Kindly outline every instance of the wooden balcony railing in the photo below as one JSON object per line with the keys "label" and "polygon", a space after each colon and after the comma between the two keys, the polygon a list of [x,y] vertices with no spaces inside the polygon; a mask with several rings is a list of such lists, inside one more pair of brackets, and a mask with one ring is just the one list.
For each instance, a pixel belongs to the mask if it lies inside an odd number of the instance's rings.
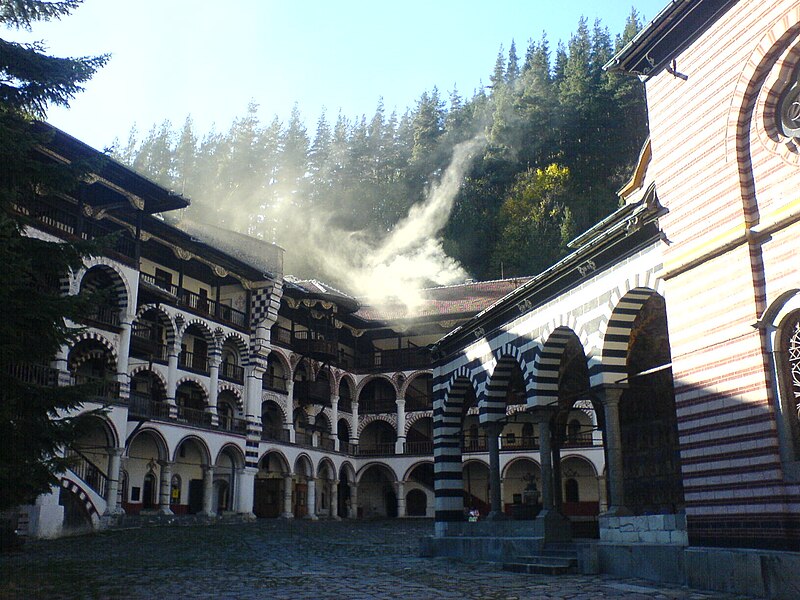
{"label": "wooden balcony railing", "polygon": [[339,443],[339,452],[347,454],[354,454],[356,446],[348,442],[340,440]]}
{"label": "wooden balcony railing", "polygon": [[81,320],[89,324],[95,325],[102,329],[109,328],[116,330],[120,327],[119,309],[113,306],[100,306],[95,308]]}
{"label": "wooden balcony railing", "polygon": [[331,396],[330,385],[325,381],[307,381],[295,381],[293,387],[293,394],[295,399],[301,403],[320,404],[326,406],[330,406]]}
{"label": "wooden balcony railing", "polygon": [[160,288],[175,298],[175,303],[203,316],[208,316],[242,330],[247,330],[249,323],[246,313],[197,293],[183,289],[169,282],[157,278],[152,274],[140,273],[140,279],[147,284]]}
{"label": "wooden balcony railing", "polygon": [[262,388],[285,394],[287,393],[287,385],[286,378],[281,376],[265,373],[263,377]]}
{"label": "wooden balcony railing", "polygon": [[487,444],[487,440],[485,436],[475,438],[470,437],[462,439],[462,452],[466,453],[473,452],[486,452],[488,447]]}
{"label": "wooden balcony railing", "polygon": [[179,359],[178,363],[180,368],[208,375],[209,371],[208,358],[206,354],[198,354],[183,350],[179,355]]}
{"label": "wooden balcony railing", "polygon": [[298,431],[295,434],[295,442],[296,444],[308,447],[312,447],[313,443],[313,438],[312,434]]}
{"label": "wooden balcony railing", "polygon": [[13,363],[10,367],[10,372],[11,376],[25,383],[43,386],[56,386],[58,382],[58,377],[59,373],[57,369],[43,365],[20,363]]}
{"label": "wooden balcony railing", "polygon": [[367,414],[390,413],[396,412],[397,408],[395,399],[385,398],[362,398],[359,402],[359,414]]}
{"label": "wooden balcony railing", "polygon": [[219,418],[219,429],[225,431],[242,435],[246,434],[247,428],[247,421],[244,419],[220,415]]}
{"label": "wooden balcony railing", "polygon": [[334,451],[335,443],[334,439],[326,437],[322,437],[320,440],[320,447],[325,450],[330,451]]}
{"label": "wooden balcony railing", "polygon": [[278,428],[267,427],[262,429],[261,438],[268,441],[274,441],[289,442],[289,433],[286,429]]}
{"label": "wooden balcony railing", "polygon": [[119,400],[120,396],[120,383],[117,381],[80,374],[73,374],[70,378],[70,383],[74,385],[84,385],[91,386],[91,392],[90,397],[95,399],[104,400]]}
{"label": "wooden balcony railing", "polygon": [[243,384],[244,380],[244,370],[241,366],[231,363],[224,362],[220,364],[219,374],[220,378],[234,383]]}
{"label": "wooden balcony railing", "polygon": [[357,454],[360,456],[389,456],[395,454],[395,442],[387,442],[385,443],[359,443],[357,450]]}
{"label": "wooden balcony railing", "polygon": [[211,427],[211,414],[203,410],[178,405],[177,412],[178,420],[183,421],[191,425],[202,427]]}
{"label": "wooden balcony railing", "polygon": [[340,397],[338,403],[338,412],[351,413],[352,415],[352,400],[348,397]]}
{"label": "wooden balcony railing", "polygon": [[170,413],[169,406],[165,401],[155,400],[152,396],[131,391],[128,409],[129,416],[143,417],[147,417],[159,419],[169,419]]}
{"label": "wooden balcony railing", "polygon": [[433,453],[433,440],[416,440],[414,441],[407,441],[405,444],[405,453],[415,455],[428,455]]}
{"label": "wooden balcony railing", "polygon": [[519,436],[512,434],[507,434],[503,436],[502,435],[500,444],[501,450],[534,450],[539,448],[538,439],[533,436]]}

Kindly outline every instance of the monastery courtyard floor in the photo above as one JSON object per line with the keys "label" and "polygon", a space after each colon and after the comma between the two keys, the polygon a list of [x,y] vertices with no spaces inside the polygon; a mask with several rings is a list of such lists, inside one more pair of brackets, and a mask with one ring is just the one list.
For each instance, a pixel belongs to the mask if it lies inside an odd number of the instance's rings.
{"label": "monastery courtyard floor", "polygon": [[685,588],[598,576],[545,576],[506,573],[490,563],[473,564],[418,557],[418,540],[432,531],[431,521],[322,522],[263,520],[251,525],[186,526],[127,530],[49,541],[28,542],[22,552],[0,555],[0,599],[66,598],[249,599],[465,599],[627,599],[731,599],[735,596],[689,590]]}

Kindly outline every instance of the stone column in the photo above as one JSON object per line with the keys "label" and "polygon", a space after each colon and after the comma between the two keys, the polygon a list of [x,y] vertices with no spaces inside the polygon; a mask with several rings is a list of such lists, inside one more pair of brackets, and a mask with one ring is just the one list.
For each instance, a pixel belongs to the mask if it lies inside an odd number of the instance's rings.
{"label": "stone column", "polygon": [[253,512],[254,498],[254,486],[255,476],[258,470],[256,467],[246,467],[236,470],[236,483],[233,489],[239,491],[235,493],[234,504],[237,513],[242,514],[249,518],[256,519]]}
{"label": "stone column", "polygon": [[292,498],[293,484],[293,479],[291,473],[287,474],[284,474],[284,485],[283,494],[284,508],[283,512],[280,516],[285,519],[294,519]]}
{"label": "stone column", "polygon": [[207,411],[211,416],[211,425],[215,427],[219,426],[219,420],[217,408],[219,385],[220,356],[215,353],[209,355],[209,391]]}
{"label": "stone column", "polygon": [[316,511],[316,480],[311,476],[307,481],[307,514],[305,518],[312,520],[317,520],[318,518]]}
{"label": "stone column", "polygon": [[294,380],[287,380],[287,398],[285,419],[285,427],[288,432],[288,442],[295,443],[295,433],[293,421],[294,405],[293,391],[294,385]]}
{"label": "stone column", "polygon": [[133,317],[129,315],[125,315],[120,324],[120,339],[118,349],[117,369],[116,378],[120,386],[120,399],[124,400],[129,398],[130,384],[130,379],[128,373],[129,354],[130,348],[132,326],[131,321]]}
{"label": "stone column", "polygon": [[550,424],[549,413],[539,421],[540,451],[540,456],[542,484],[542,511],[552,511],[554,507],[553,478],[552,467],[551,430]]}
{"label": "stone column", "polygon": [[206,516],[213,516],[213,485],[214,467],[208,466],[203,466],[203,505],[202,514]]}
{"label": "stone column", "polygon": [[359,422],[358,403],[357,400],[353,400],[351,405],[352,407],[352,416],[351,427],[352,435],[350,441],[351,445],[357,446],[359,441],[359,432],[358,428]]}
{"label": "stone column", "polygon": [[168,360],[168,371],[166,395],[166,401],[169,411],[170,418],[177,418],[177,411],[176,398],[178,374],[178,362],[179,346],[176,344],[169,349]]}
{"label": "stone column", "polygon": [[125,514],[119,503],[119,479],[121,467],[121,457],[124,452],[124,448],[110,448],[109,452],[108,469],[108,486],[106,492],[106,498],[107,506],[104,515],[112,515]]}
{"label": "stone column", "polygon": [[624,488],[621,434],[619,419],[619,403],[623,389],[618,388],[604,387],[601,398],[604,409],[605,421],[605,445],[608,464],[607,472],[608,484],[608,514],[629,514],[624,505]]}
{"label": "stone column", "polygon": [[331,482],[330,491],[331,494],[329,515],[332,519],[339,520],[338,511],[338,482],[335,480]]}
{"label": "stone column", "polygon": [[160,469],[159,502],[159,506],[158,510],[159,514],[169,515],[173,514],[170,507],[170,499],[171,485],[172,469],[173,463],[166,461],[159,461]]}
{"label": "stone column", "polygon": [[334,445],[334,451],[340,451],[340,443],[338,437],[338,405],[339,395],[331,395],[331,435]]}
{"label": "stone column", "polygon": [[499,452],[499,439],[503,426],[500,422],[490,422],[486,424],[487,442],[489,453],[490,497],[491,511],[487,519],[498,520],[506,518],[502,511],[501,486]]}
{"label": "stone column", "polygon": [[357,486],[355,480],[350,486],[350,499],[349,518],[356,519],[358,516],[357,507],[358,509],[358,499]]}
{"label": "stone column", "polygon": [[552,457],[553,499],[554,506],[560,510],[563,503],[561,465],[560,445],[561,447],[560,432],[556,432],[552,437],[551,446]]}
{"label": "stone column", "polygon": [[406,504],[404,490],[404,482],[400,481],[395,483],[397,502],[397,518],[404,518],[407,516],[406,509]]}
{"label": "stone column", "polygon": [[398,395],[396,400],[397,412],[397,437],[396,441],[395,454],[405,454],[405,443],[406,439],[405,428],[406,424],[405,403],[405,398]]}

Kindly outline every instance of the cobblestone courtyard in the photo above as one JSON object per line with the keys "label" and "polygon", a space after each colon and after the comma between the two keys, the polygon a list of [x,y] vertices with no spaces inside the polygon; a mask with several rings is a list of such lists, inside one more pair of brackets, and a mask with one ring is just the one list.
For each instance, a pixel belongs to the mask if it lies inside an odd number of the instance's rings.
{"label": "cobblestone courtyard", "polygon": [[547,576],[504,573],[497,565],[463,563],[418,557],[418,540],[432,531],[431,521],[323,522],[263,520],[251,525],[168,527],[120,531],[46,542],[29,542],[22,552],[0,556],[0,598],[116,598],[379,599],[394,598],[437,599],[618,598],[721,599],[735,596],[694,591],[676,586],[658,586],[644,581],[585,576]]}

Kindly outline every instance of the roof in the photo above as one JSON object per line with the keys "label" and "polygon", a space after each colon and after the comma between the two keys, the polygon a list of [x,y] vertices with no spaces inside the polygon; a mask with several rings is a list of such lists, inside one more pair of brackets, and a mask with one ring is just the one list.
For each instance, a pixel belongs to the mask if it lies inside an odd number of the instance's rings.
{"label": "roof", "polygon": [[400,302],[392,304],[376,306],[364,305],[357,311],[356,316],[368,321],[387,321],[432,319],[450,319],[471,316],[485,309],[528,281],[531,277],[514,278],[490,281],[472,282],[423,289],[420,293],[422,301],[413,313],[409,313],[406,305]]}
{"label": "roof", "polygon": [[336,304],[337,308],[345,312],[353,313],[359,309],[360,305],[359,301],[355,298],[327,284],[315,279],[302,280],[288,275],[284,280],[284,293],[291,296],[298,295]]}
{"label": "roof", "polygon": [[738,0],[673,0],[605,65],[604,69],[635,74],[645,79],[651,77],[664,68],[670,69],[669,63]]}
{"label": "roof", "polygon": [[188,199],[159,185],[65,132],[45,122],[37,121],[32,126],[39,132],[48,137],[45,146],[40,148],[40,152],[58,161],[71,163],[81,161],[87,161],[93,177],[85,187],[86,193],[85,201],[95,206],[126,206],[142,210],[146,213],[153,214],[187,207],[190,203]]}

